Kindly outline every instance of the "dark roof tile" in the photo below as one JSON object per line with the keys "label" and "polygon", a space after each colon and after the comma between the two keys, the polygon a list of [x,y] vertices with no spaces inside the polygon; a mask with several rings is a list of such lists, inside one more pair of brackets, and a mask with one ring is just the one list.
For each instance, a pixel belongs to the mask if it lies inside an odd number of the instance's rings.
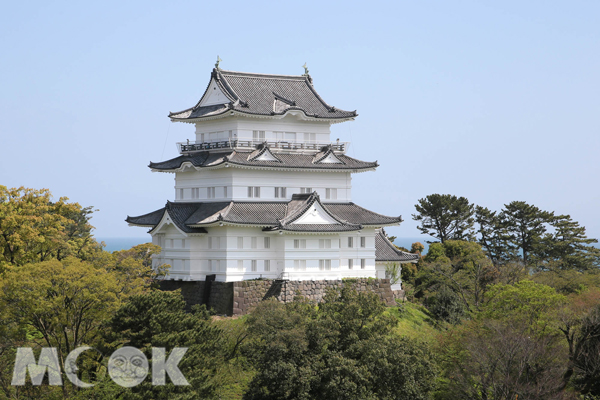
{"label": "dark roof tile", "polygon": [[419,255],[405,252],[398,249],[388,240],[381,228],[377,233],[375,238],[376,256],[376,261],[381,262],[387,261],[394,262],[417,262],[419,258]]}
{"label": "dark roof tile", "polygon": [[231,102],[226,105],[199,106],[200,101],[196,106],[180,112],[170,113],[169,117],[174,120],[185,120],[210,117],[224,114],[230,110],[252,115],[282,115],[290,110],[298,110],[310,117],[326,119],[345,119],[357,117],[356,111],[344,111],[329,105],[320,97],[313,87],[311,78],[307,75],[298,76],[258,74],[229,71],[214,69],[211,76],[215,79],[220,89]]}

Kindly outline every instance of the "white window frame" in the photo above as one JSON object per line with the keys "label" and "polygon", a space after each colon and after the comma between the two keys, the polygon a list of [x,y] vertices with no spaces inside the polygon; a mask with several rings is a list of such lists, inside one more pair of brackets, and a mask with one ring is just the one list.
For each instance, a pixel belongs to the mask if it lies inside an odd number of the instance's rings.
{"label": "white window frame", "polygon": [[266,236],[268,237],[264,237],[264,248],[266,249],[270,249],[270,237]]}
{"label": "white window frame", "polygon": [[319,239],[319,248],[322,249],[330,249],[331,247],[331,239]]}
{"label": "white window frame", "polygon": [[353,242],[353,237],[349,236],[348,239],[348,248],[353,248],[354,240]]}
{"label": "white window frame", "polygon": [[257,237],[251,237],[251,249],[257,249]]}
{"label": "white window frame", "polygon": [[354,265],[353,261],[355,260],[352,259],[348,259],[348,269],[351,270],[353,269],[353,263]]}
{"label": "white window frame", "polygon": [[215,187],[207,187],[207,198],[210,199],[214,199],[215,197],[216,192]]}
{"label": "white window frame", "polygon": [[286,193],[286,187],[275,187],[274,196],[276,198],[287,198]]}
{"label": "white window frame", "polygon": [[360,238],[360,246],[361,248],[365,248],[366,246],[366,237],[362,236]]}
{"label": "white window frame", "polygon": [[257,260],[251,260],[251,272],[257,272]]}
{"label": "white window frame", "polygon": [[366,259],[361,259],[361,269],[365,269],[366,267]]}
{"label": "white window frame", "polygon": [[255,187],[249,186],[248,189],[248,198],[260,198],[260,187]]}
{"label": "white window frame", "polygon": [[244,238],[242,237],[238,237],[237,240],[237,248],[239,249],[243,249],[244,247]]}
{"label": "white window frame", "polygon": [[265,141],[265,136],[266,138],[265,131],[255,130],[253,130],[253,131],[253,142],[256,143],[261,143]]}
{"label": "white window frame", "polygon": [[306,239],[294,239],[294,249],[305,249],[306,247]]}
{"label": "white window frame", "polygon": [[264,260],[264,271],[266,272],[270,272],[270,260]]}

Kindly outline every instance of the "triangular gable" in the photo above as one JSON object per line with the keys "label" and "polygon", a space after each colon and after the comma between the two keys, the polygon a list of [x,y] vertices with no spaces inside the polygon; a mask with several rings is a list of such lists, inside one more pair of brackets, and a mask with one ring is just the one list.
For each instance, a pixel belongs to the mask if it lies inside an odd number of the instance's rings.
{"label": "triangular gable", "polygon": [[206,92],[196,107],[196,108],[213,105],[229,103],[231,101],[220,88],[216,80],[213,78],[210,83]]}
{"label": "triangular gable", "polygon": [[315,201],[301,216],[296,219],[290,224],[340,224],[339,222],[327,213],[318,201]]}
{"label": "triangular gable", "polygon": [[324,147],[323,147],[319,153],[315,154],[313,161],[313,164],[346,164],[338,158],[335,154],[331,146],[329,145]]}
{"label": "triangular gable", "polygon": [[177,225],[173,220],[173,219],[169,214],[169,213],[166,209],[161,220],[150,232],[151,234],[155,234],[159,232],[162,228],[167,226],[169,225],[173,225],[183,236],[188,237],[187,233],[183,232]]}
{"label": "triangular gable", "polygon": [[268,146],[264,143],[265,144],[259,145],[263,148],[252,153],[248,156],[248,161],[260,161],[277,162],[281,162],[270,150]]}
{"label": "triangular gable", "polygon": [[343,162],[332,152],[330,152],[327,156],[318,161],[317,163],[322,163],[339,164],[343,164]]}

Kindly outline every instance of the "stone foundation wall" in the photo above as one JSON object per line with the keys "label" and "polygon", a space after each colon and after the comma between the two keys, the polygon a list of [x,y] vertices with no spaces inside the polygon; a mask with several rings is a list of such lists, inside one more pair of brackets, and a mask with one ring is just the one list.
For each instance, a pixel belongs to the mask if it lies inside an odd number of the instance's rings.
{"label": "stone foundation wall", "polygon": [[181,289],[184,298],[189,308],[195,304],[203,304],[205,291],[209,285],[210,292],[207,307],[213,309],[218,315],[242,315],[246,314],[261,301],[272,296],[281,302],[287,303],[293,301],[296,296],[301,296],[316,303],[321,302],[328,289],[340,289],[345,282],[349,282],[358,291],[366,291],[376,293],[387,306],[396,306],[396,299],[401,299],[404,295],[404,290],[392,291],[389,279],[354,279],[344,281],[337,280],[297,281],[269,280],[253,280],[237,282],[210,282],[205,286],[205,282],[164,281],[161,285],[161,290],[172,290]]}
{"label": "stone foundation wall", "polygon": [[192,305],[203,304],[204,293],[205,285],[205,281],[198,281],[188,282],[178,281],[164,280],[166,281],[161,281],[159,286],[161,290],[167,291],[171,291],[181,289],[182,295],[187,305],[186,309],[190,311]]}
{"label": "stone foundation wall", "polygon": [[234,282],[220,282],[212,281],[209,301],[207,307],[213,309],[217,315],[233,315]]}

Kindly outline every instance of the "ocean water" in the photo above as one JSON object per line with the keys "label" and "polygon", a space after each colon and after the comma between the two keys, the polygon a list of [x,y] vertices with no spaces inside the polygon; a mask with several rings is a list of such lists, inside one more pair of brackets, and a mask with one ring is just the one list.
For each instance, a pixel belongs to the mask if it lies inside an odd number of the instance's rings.
{"label": "ocean water", "polygon": [[134,237],[136,238],[128,237],[98,237],[95,239],[99,242],[103,242],[107,245],[103,248],[107,251],[110,252],[122,250],[127,250],[137,245],[145,243],[151,242],[151,238],[149,234],[148,236],[144,237]]}
{"label": "ocean water", "polygon": [[403,247],[409,250],[411,249],[412,243],[419,242],[425,247],[422,253],[424,254],[427,253],[429,245],[426,240],[433,241],[434,239],[428,236],[421,236],[419,237],[398,237],[392,242],[397,246]]}

